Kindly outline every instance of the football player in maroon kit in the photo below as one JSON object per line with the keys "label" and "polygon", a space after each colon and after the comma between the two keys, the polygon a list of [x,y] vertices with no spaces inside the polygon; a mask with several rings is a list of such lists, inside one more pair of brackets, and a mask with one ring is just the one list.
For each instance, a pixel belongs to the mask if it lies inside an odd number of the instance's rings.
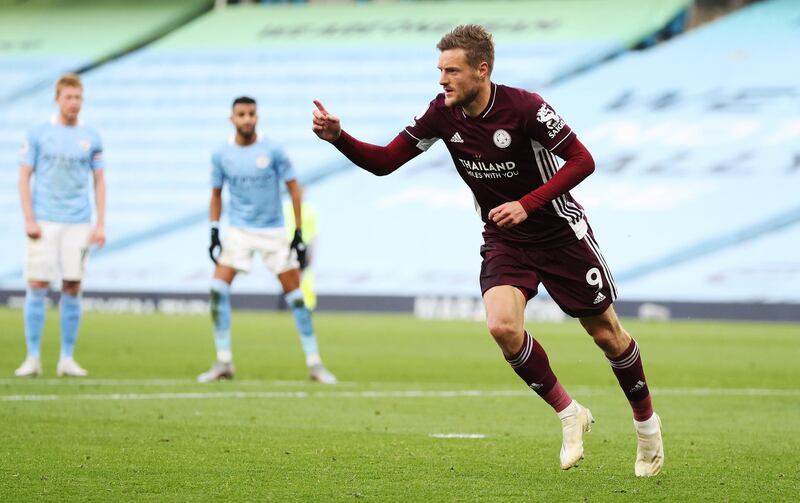
{"label": "football player in maroon kit", "polygon": [[[538,94],[494,83],[490,79],[494,61],[494,43],[491,35],[480,25],[459,25],[438,42],[440,82],[444,92],[433,98],[425,112],[418,116],[385,147],[361,142],[342,130],[339,119],[329,113],[319,101],[315,101],[312,130],[318,137],[331,143],[353,163],[378,176],[388,175],[441,139],[445,142],[459,174],[472,191],[484,224],[480,283],[487,314],[488,329],[516,373],[557,412],[564,432],[559,462],[564,470],[575,466],[583,457],[583,434],[591,429],[593,418],[590,410],[572,399],[553,373],[544,348],[524,330],[524,311],[527,301],[535,295],[541,282],[562,310],[579,321],[606,356],[633,411],[634,425],[638,441],[635,463],[636,476],[654,476],[661,471],[664,460],[660,418],[654,413],[637,342],[623,329],[612,305],[617,295],[616,286],[586,218],[584,210],[568,192],[595,170],[592,156],[561,117]],[[566,161],[560,167],[555,155]]]}

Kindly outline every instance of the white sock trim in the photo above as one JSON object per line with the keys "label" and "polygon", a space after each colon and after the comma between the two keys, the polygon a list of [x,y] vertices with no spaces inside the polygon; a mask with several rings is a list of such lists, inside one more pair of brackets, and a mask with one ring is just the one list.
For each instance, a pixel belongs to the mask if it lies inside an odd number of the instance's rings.
{"label": "white sock trim", "polygon": [[284,298],[287,304],[291,307],[294,302],[298,300],[304,300],[304,296],[302,290],[298,288],[284,294]]}
{"label": "white sock trim", "polygon": [[561,411],[557,413],[559,419],[564,419],[564,418],[576,415],[578,411],[578,405],[576,401],[572,400],[570,404],[566,408]]}
{"label": "white sock trim", "polygon": [[634,425],[636,430],[641,433],[649,435],[657,433],[660,429],[660,424],[658,416],[654,412],[653,415],[648,419],[644,421],[636,421],[634,418]]}
{"label": "white sock trim", "polygon": [[517,357],[513,359],[507,360],[510,365],[514,368],[517,368],[524,365],[528,360],[531,354],[533,346],[533,338],[529,334],[525,333],[524,338],[523,345],[522,349]]}
{"label": "white sock trim", "polygon": [[220,350],[218,351],[217,352],[217,359],[219,362],[226,363],[231,363],[232,361],[232,351],[228,350]]}
{"label": "white sock trim", "polygon": [[210,285],[211,289],[221,293],[229,293],[231,289],[231,285],[225,281],[221,279],[216,278],[212,278]]}

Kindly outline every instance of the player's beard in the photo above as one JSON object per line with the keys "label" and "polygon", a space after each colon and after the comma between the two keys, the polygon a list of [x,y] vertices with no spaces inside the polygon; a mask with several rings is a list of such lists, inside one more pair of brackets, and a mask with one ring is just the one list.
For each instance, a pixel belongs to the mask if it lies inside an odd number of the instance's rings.
{"label": "player's beard", "polygon": [[237,127],[237,133],[245,142],[249,143],[253,141],[256,131],[254,126],[251,130],[245,130]]}
{"label": "player's beard", "polygon": [[454,101],[450,106],[453,107],[458,106],[466,108],[476,99],[480,91],[480,87],[477,80],[473,83],[476,84],[471,89],[467,90],[462,98]]}

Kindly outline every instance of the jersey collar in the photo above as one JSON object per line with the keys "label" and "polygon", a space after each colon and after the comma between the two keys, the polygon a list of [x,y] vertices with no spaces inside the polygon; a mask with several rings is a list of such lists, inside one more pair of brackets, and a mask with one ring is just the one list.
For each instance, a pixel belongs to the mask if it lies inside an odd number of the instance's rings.
{"label": "jersey collar", "polygon": [[[75,127],[73,126],[67,126],[63,124],[59,121],[59,117],[58,114],[55,114],[51,115],[50,120],[49,119],[50,124],[55,125],[66,127]],[[79,117],[75,125],[76,126],[82,126],[83,124],[82,120]]]}
{"label": "jersey collar", "polygon": [[241,146],[236,143],[235,138],[236,140],[236,135],[234,134],[230,136],[229,135],[228,142],[226,142],[230,145],[233,145],[238,147],[245,148],[256,144],[259,143],[262,137],[260,130],[256,130],[256,140],[253,144],[246,146]]}

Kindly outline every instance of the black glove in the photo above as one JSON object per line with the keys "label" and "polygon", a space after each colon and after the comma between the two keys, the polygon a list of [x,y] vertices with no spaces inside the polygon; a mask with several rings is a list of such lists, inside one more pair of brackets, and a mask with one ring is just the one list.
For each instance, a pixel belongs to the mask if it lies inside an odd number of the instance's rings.
{"label": "black glove", "polygon": [[[211,243],[209,249],[209,254],[212,261],[217,265],[217,258],[221,252],[222,246],[219,237],[219,231],[218,227],[211,227]],[[215,253],[215,249],[219,249],[219,253]]]}
{"label": "black glove", "polygon": [[302,233],[300,229],[295,229],[294,237],[290,245],[290,249],[295,250],[299,264],[300,269],[304,270],[306,266],[306,257],[307,247],[302,239]]}

